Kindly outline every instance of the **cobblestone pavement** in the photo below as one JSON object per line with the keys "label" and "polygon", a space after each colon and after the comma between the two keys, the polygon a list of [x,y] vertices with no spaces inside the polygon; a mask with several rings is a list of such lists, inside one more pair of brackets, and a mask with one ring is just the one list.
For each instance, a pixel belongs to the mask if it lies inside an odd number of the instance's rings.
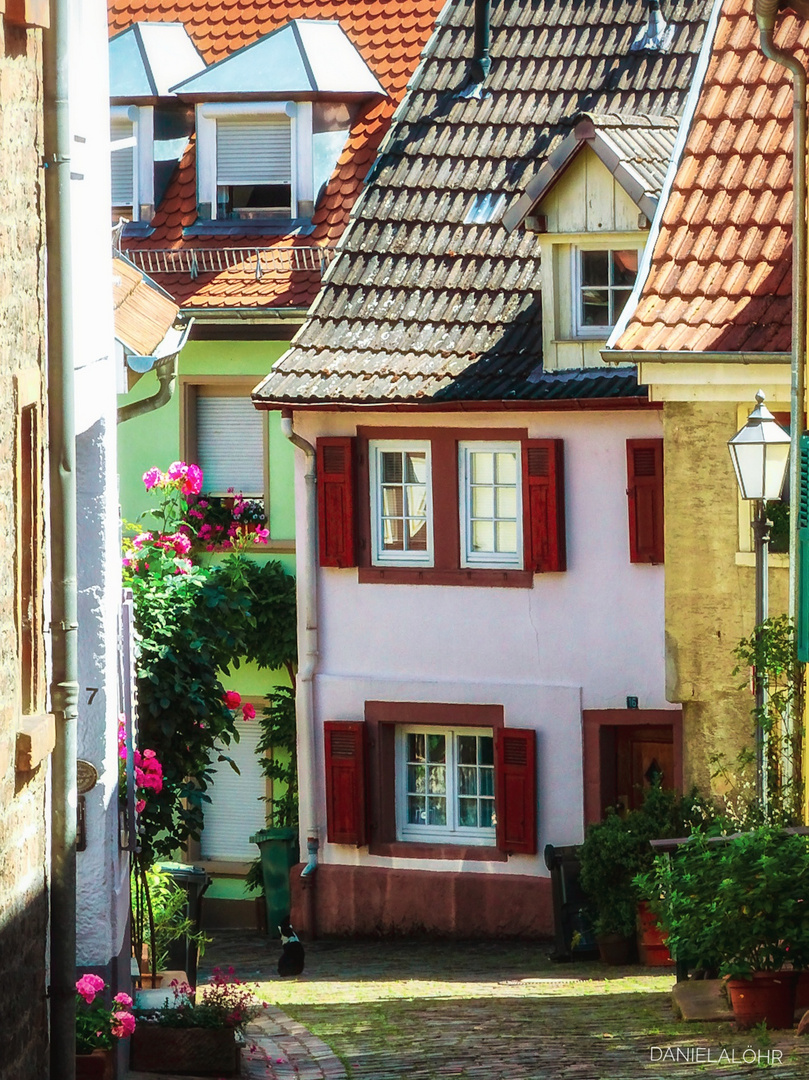
{"label": "cobblestone pavement", "polygon": [[220,932],[201,963],[201,977],[214,966],[233,966],[240,977],[257,982],[269,1008],[250,1030],[251,1042],[244,1054],[243,1076],[251,1080],[506,1080],[682,1080],[707,1077],[728,1080],[761,1075],[768,1080],[809,1080],[809,1038],[798,1040],[793,1032],[735,1032],[728,1023],[700,1024],[677,1022],[669,1005],[673,974],[661,969],[607,968],[597,963],[551,964],[544,945],[532,943],[435,943],[410,941],[318,942],[307,945],[306,971],[299,979],[281,980],[274,971],[280,947],[257,933]]}

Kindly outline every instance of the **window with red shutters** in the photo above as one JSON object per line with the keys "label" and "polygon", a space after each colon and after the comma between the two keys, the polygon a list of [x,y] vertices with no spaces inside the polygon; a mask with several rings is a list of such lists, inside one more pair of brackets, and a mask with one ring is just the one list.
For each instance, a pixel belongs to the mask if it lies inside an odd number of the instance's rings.
{"label": "window with red shutters", "polygon": [[659,564],[664,562],[664,504],[663,481],[663,439],[634,439],[627,441],[627,460],[630,561],[634,563],[648,563]]}
{"label": "window with red shutters", "polygon": [[536,732],[532,729],[501,728],[495,731],[495,791],[497,822],[497,847],[508,854],[535,854],[537,849],[536,778]]}
{"label": "window with red shutters", "polygon": [[366,738],[365,723],[344,721],[326,721],[324,725],[327,811],[327,837],[330,842],[360,846],[366,844],[365,744]]}
{"label": "window with red shutters", "polygon": [[355,476],[355,449],[356,439],[351,437],[325,437],[317,439],[317,478],[319,545],[319,563],[325,567],[356,567]]}
{"label": "window with red shutters", "polygon": [[558,439],[523,440],[524,546],[525,567],[536,573],[565,571],[566,565],[564,486],[564,454],[563,441]]}

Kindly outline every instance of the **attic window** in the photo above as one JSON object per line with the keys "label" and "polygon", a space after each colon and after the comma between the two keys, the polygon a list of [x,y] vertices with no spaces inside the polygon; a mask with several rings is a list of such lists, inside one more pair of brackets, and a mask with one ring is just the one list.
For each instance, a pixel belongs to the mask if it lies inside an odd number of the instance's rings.
{"label": "attic window", "polygon": [[505,206],[505,195],[488,192],[477,194],[470,205],[464,220],[464,224],[480,224],[493,223],[500,220]]}
{"label": "attic window", "polygon": [[134,168],[136,140],[136,124],[126,116],[112,116],[111,121],[111,171],[113,216],[118,212],[131,217],[135,203],[135,172]]}
{"label": "attic window", "polygon": [[637,275],[639,253],[637,249],[615,250],[599,248],[576,250],[574,260],[575,330],[578,337],[607,337],[609,331],[615,324],[629,297]]}
{"label": "attic window", "polygon": [[291,120],[285,116],[259,116],[255,117],[219,118],[216,122],[216,151],[217,219],[246,219],[278,215],[285,218],[293,217]]}

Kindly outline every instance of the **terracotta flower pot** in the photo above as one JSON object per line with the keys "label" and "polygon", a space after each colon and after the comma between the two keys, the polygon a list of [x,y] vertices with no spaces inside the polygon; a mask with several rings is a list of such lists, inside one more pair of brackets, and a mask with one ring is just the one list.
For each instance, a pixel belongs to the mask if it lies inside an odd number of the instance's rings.
{"label": "terracotta flower pot", "polygon": [[797,973],[795,1009],[809,1009],[809,969],[801,970]]}
{"label": "terracotta flower pot", "polygon": [[662,966],[671,967],[676,963],[671,956],[667,946],[668,935],[661,927],[647,902],[639,902],[638,907],[638,946],[641,962],[648,966]]}
{"label": "terracotta flower pot", "polygon": [[89,1054],[76,1054],[76,1080],[112,1080],[113,1074],[113,1054],[111,1050],[98,1049]]}
{"label": "terracotta flower pot", "polygon": [[132,1037],[131,1050],[131,1070],[136,1071],[152,1072],[198,1076],[234,1076],[239,1070],[240,1051],[233,1029],[173,1028],[139,1022]]}
{"label": "terracotta flower pot", "polygon": [[629,963],[631,956],[631,939],[618,934],[596,935],[596,942],[599,952],[599,956],[602,962],[612,965],[620,965]]}
{"label": "terracotta flower pot", "polygon": [[743,1027],[748,1027],[764,1022],[768,1028],[792,1028],[794,1019],[796,980],[796,973],[791,971],[754,972],[751,979],[727,979],[727,987],[736,1022]]}

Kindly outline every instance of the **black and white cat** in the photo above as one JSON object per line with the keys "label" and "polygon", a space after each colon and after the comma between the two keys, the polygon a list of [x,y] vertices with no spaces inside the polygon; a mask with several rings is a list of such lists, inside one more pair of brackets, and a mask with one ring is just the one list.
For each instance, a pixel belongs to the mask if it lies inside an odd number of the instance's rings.
{"label": "black and white cat", "polygon": [[278,962],[278,972],[281,977],[299,976],[304,970],[304,948],[288,920],[279,926],[282,943],[282,952]]}

